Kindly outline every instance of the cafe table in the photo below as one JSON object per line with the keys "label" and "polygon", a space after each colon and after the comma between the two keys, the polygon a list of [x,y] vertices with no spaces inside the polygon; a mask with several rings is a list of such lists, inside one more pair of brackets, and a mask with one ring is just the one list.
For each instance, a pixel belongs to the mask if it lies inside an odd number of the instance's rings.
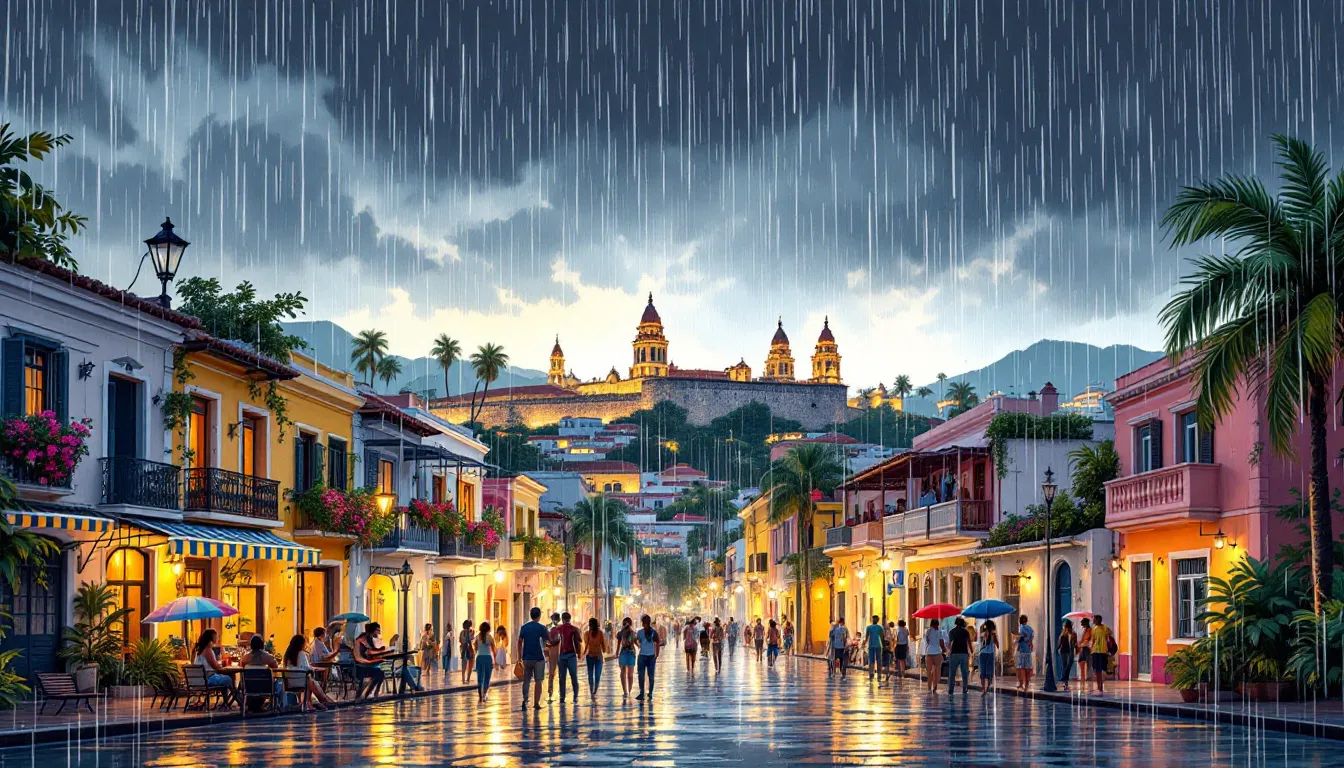
{"label": "cafe table", "polygon": [[410,660],[418,655],[419,649],[412,649],[407,651],[379,654],[378,659],[379,663],[390,663],[390,676],[397,680],[396,695],[404,695],[407,686],[404,673],[398,672],[397,664],[400,660],[402,671],[408,666]]}

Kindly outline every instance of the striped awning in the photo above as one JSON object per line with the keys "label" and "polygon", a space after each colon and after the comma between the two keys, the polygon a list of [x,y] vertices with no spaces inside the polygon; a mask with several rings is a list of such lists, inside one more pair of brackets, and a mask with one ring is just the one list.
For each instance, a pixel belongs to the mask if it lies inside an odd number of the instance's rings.
{"label": "striped awning", "polygon": [[84,510],[73,511],[54,505],[47,506],[33,505],[30,509],[19,511],[5,511],[5,518],[11,525],[22,528],[40,528],[97,533],[106,533],[116,527],[116,521]]}
{"label": "striped awning", "polygon": [[134,526],[167,536],[168,553],[197,557],[216,557],[255,560],[268,560],[314,566],[322,559],[320,550],[298,544],[268,531],[201,524],[164,521],[146,518],[135,518]]}

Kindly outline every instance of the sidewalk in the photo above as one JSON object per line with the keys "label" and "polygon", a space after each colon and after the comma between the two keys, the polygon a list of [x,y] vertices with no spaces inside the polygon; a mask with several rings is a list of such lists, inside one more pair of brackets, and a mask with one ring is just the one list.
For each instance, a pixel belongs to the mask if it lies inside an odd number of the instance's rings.
{"label": "sidewalk", "polygon": [[[1249,702],[1229,691],[1222,694],[1217,701],[1206,703],[1185,703],[1179,692],[1163,684],[1128,680],[1105,682],[1105,695],[1082,693],[1085,683],[1075,680],[1070,682],[1071,692],[1048,693],[1040,690],[1042,676],[1034,675],[1028,692],[1016,691],[1016,677],[1011,675],[995,677],[994,690],[996,694],[1070,704],[1076,706],[1119,710],[1131,714],[1146,714],[1260,728],[1299,735],[1344,740],[1344,704],[1340,700],[1291,702]],[[867,674],[866,668],[849,666],[849,674],[857,679]],[[971,697],[979,695],[977,674],[973,669]],[[917,671],[907,671],[903,677],[922,682],[924,678]],[[945,678],[940,685],[941,695],[946,696],[947,682]],[[798,655],[824,662],[824,657],[808,654]]]}
{"label": "sidewalk", "polygon": [[[181,701],[168,713],[149,705],[150,699],[113,699],[104,697],[92,702],[94,714],[82,705],[76,710],[73,702],[68,703],[61,715],[53,714],[61,704],[53,703],[47,709],[49,714],[40,715],[41,703],[36,701],[24,702],[19,708],[7,713],[0,712],[0,748],[69,741],[154,733],[213,724],[239,721],[243,719],[237,708],[183,712]],[[476,690],[475,677],[470,685],[461,685],[461,671],[424,673],[422,680],[426,690],[401,696],[381,695],[362,702],[338,699],[336,708],[361,706]],[[249,715],[249,720],[283,717],[314,717],[314,712],[295,711],[278,714]],[[516,680],[506,672],[496,672],[492,687],[514,684]]]}

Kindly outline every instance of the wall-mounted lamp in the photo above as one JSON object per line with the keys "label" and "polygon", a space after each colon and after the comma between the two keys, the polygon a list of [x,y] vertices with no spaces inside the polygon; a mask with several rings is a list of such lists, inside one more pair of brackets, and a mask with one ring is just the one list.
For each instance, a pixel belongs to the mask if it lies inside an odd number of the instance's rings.
{"label": "wall-mounted lamp", "polygon": [[1122,571],[1124,570],[1123,563],[1118,554],[1112,554],[1109,561],[1109,564],[1112,571],[1118,570]]}
{"label": "wall-mounted lamp", "polygon": [[1230,542],[1226,534],[1222,531],[1220,526],[1214,533],[1205,533],[1200,522],[1199,531],[1200,536],[1211,536],[1213,539],[1213,548],[1221,550],[1230,544],[1234,549],[1237,546],[1235,542]]}
{"label": "wall-mounted lamp", "polygon": [[78,364],[78,378],[81,380],[86,380],[90,378],[96,365],[90,361],[86,360]]}

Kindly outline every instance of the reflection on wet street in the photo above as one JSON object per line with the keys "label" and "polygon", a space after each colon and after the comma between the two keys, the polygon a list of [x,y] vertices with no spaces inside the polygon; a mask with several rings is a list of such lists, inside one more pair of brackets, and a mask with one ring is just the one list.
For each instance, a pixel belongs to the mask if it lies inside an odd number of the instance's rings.
{"label": "reflection on wet street", "polygon": [[521,689],[516,685],[494,690],[487,706],[477,706],[475,694],[455,694],[320,715],[261,719],[143,737],[0,752],[0,765],[84,766],[269,765],[277,766],[418,765],[687,765],[689,761],[749,765],[909,764],[1036,765],[1337,765],[1344,751],[1338,743],[1230,726],[1214,726],[999,696],[924,694],[916,681],[872,683],[861,673],[844,680],[828,679],[823,663],[783,658],[774,670],[738,652],[717,675],[702,662],[691,679],[681,668],[681,653],[669,651],[661,660],[658,690],[651,704],[622,700],[614,663],[608,664],[597,706],[543,701],[541,711],[519,711]]}

